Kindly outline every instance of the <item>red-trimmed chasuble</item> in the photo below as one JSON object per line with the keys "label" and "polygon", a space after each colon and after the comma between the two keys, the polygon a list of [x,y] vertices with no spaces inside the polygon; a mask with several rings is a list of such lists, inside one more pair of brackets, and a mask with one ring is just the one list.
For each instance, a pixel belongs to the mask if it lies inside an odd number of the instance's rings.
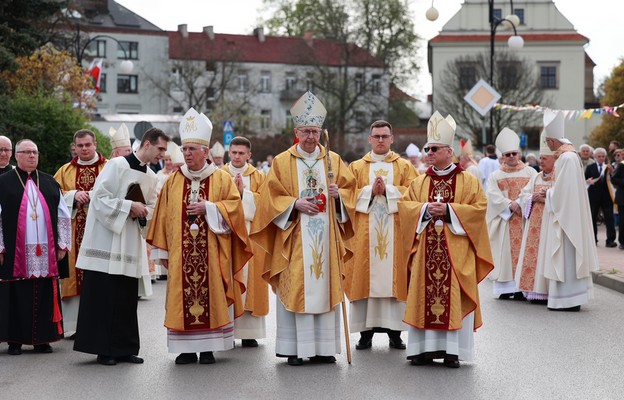
{"label": "red-trimmed chasuble", "polygon": [[[425,242],[426,254],[431,255],[425,258],[425,296],[426,302],[425,329],[440,330],[448,330],[450,321],[451,289],[452,267],[446,237],[444,233],[444,217],[434,217],[425,228]],[[431,173],[432,183],[429,188],[428,201],[450,203],[454,201],[456,171],[446,176],[439,176]]]}
{"label": "red-trimmed chasuble", "polygon": [[[204,216],[199,216],[191,222],[186,213],[186,208],[182,207],[182,269],[182,285],[184,330],[210,329],[209,282],[209,267],[208,224]],[[210,180],[206,179],[201,183],[197,194],[193,194],[193,198],[208,198]],[[191,180],[185,177],[182,204],[190,204],[191,192]]]}
{"label": "red-trimmed chasuble", "polygon": [[[522,214],[514,213],[508,221],[509,225],[509,232],[512,267],[512,278],[516,273],[516,269],[519,257],[519,254],[522,243],[523,229],[523,219]],[[514,201],[518,199],[523,188],[523,187],[527,185],[530,179],[529,177],[525,178],[519,178],[504,178],[497,181],[499,189],[503,192],[507,192],[510,200]]]}

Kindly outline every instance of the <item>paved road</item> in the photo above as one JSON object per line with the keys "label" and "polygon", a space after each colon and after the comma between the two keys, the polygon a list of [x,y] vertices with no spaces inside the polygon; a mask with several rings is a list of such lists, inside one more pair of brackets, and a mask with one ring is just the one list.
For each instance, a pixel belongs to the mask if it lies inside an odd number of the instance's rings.
{"label": "paved road", "polygon": [[[343,354],[334,365],[307,365],[292,368],[274,356],[274,316],[270,315],[267,325],[270,337],[256,349],[243,349],[238,346],[233,350],[216,354],[217,364],[175,366],[175,355],[167,353],[165,331],[163,327],[165,282],[157,282],[153,297],[139,301],[142,346],[140,355],[147,361],[141,365],[120,364],[113,367],[96,365],[95,357],[71,351],[72,343],[69,339],[53,345],[55,353],[42,355],[26,351],[20,356],[6,355],[6,344],[0,345],[0,399],[186,399],[213,398],[295,399],[299,398],[356,399],[451,398],[466,399],[620,399],[624,396],[623,363],[624,343],[621,339],[624,311],[624,295],[600,286],[595,286],[595,300],[578,313],[551,312],[544,307],[521,302],[495,300],[491,295],[491,283],[482,283],[481,292],[485,325],[476,335],[476,359],[474,363],[465,363],[456,371],[440,365],[419,367],[408,365],[404,351],[389,349],[386,338],[376,335],[373,349],[365,351],[353,351],[353,365],[348,365]],[[358,339],[356,334],[352,336],[352,344]]]}

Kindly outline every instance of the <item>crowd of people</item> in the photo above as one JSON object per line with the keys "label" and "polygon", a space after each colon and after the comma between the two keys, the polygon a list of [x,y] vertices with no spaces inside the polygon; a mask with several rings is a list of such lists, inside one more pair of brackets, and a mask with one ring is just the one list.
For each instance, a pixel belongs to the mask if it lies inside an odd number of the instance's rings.
{"label": "crowd of people", "polygon": [[[175,364],[215,364],[214,353],[232,349],[236,339],[245,347],[255,347],[266,335],[265,317],[269,312],[269,286],[275,294],[276,354],[293,366],[310,363],[333,363],[341,348],[341,330],[360,333],[355,350],[370,349],[375,332],[388,335],[388,347],[405,351],[412,365],[427,365],[439,358],[449,369],[474,359],[474,333],[482,324],[478,284],[489,275],[496,297],[546,304],[550,310],[577,311],[592,298],[591,270],[597,270],[596,225],[600,211],[607,228],[607,247],[616,246],[613,205],[624,205],[624,189],[615,193],[611,185],[624,186],[624,150],[611,149],[614,164],[606,163],[607,150],[582,145],[579,154],[565,137],[563,114],[546,110],[538,163],[521,160],[520,138],[513,130],[504,127],[478,163],[470,141],[462,141],[459,153],[454,152],[456,124],[453,118],[436,112],[429,119],[425,147],[408,146],[405,158],[393,150],[393,125],[383,120],[372,122],[369,135],[370,152],[348,165],[332,150],[322,129],[327,110],[317,97],[308,91],[291,108],[296,140],[294,145],[257,168],[251,164],[252,142],[241,135],[230,141],[227,164],[222,146],[210,148],[212,124],[207,116],[190,108],[179,125],[180,146],[157,127],[146,131],[133,152],[126,125],[109,131],[113,152],[109,160],[97,151],[96,135],[87,129],[74,133],[75,156],[52,176],[38,170],[38,145],[27,138],[15,143],[15,168],[10,163],[13,147],[10,139],[0,135],[0,342],[7,342],[9,354],[20,355],[23,345],[33,345],[36,352],[52,353],[51,343],[66,337],[74,340],[74,350],[95,355],[98,364],[142,363],[137,313],[139,296],[149,296],[154,275],[166,280],[165,321],[168,352],[176,354]],[[155,174],[149,166],[164,159],[163,168]],[[407,330],[407,344],[400,337]]]}

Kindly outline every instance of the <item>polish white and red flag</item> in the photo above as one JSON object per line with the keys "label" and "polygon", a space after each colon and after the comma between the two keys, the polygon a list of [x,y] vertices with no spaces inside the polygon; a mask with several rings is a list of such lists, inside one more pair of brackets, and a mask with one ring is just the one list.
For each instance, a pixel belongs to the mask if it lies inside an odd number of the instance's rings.
{"label": "polish white and red flag", "polygon": [[104,59],[100,58],[98,59],[94,59],[91,63],[86,73],[87,75],[91,75],[94,79],[95,85],[94,85],[96,93],[100,93],[100,83],[103,60]]}

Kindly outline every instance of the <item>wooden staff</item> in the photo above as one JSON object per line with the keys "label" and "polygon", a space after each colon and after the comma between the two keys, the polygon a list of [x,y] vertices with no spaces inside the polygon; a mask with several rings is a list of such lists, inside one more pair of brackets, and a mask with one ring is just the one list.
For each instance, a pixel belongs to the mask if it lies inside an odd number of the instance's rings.
{"label": "wooden staff", "polygon": [[[345,293],[342,282],[343,277],[342,258],[340,251],[339,235],[340,231],[337,224],[335,206],[335,199],[328,202],[328,211],[330,220],[332,224],[335,235],[335,241],[336,253],[338,260],[340,290],[342,294],[342,301],[341,303],[346,346],[347,358],[348,364],[351,364],[351,354],[349,330],[347,318]],[[329,184],[334,183],[334,174],[330,155],[330,151],[328,131],[324,130],[325,145],[328,168],[328,178]]]}

